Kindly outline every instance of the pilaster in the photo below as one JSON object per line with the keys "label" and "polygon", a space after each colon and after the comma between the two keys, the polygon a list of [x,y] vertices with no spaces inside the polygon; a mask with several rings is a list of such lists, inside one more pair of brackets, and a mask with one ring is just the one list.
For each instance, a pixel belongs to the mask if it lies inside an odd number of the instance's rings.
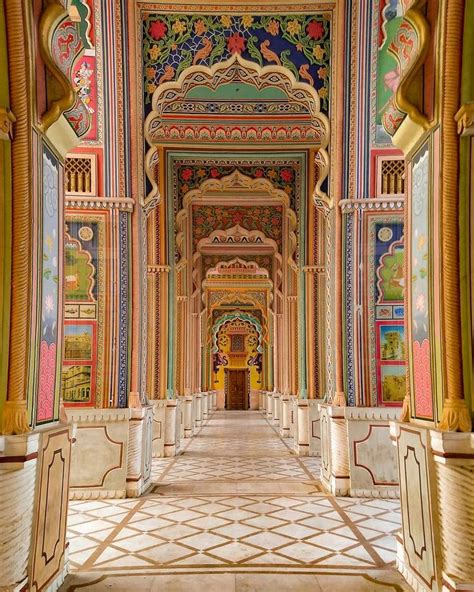
{"label": "pilaster", "polygon": [[278,427],[280,424],[281,409],[280,394],[278,393],[272,393],[273,405],[273,424]]}
{"label": "pilaster", "polygon": [[289,438],[290,436],[291,408],[290,410],[290,399],[289,395],[282,394],[280,398],[281,406],[280,434],[281,438]]}
{"label": "pilaster", "polygon": [[166,402],[164,446],[164,457],[172,457],[178,455],[180,451],[180,401],[177,399],[168,399]]}
{"label": "pilaster", "polygon": [[152,456],[155,458],[164,456],[164,444],[165,422],[167,399],[159,399],[157,400],[152,400],[151,403],[153,410],[153,422],[152,445]]}
{"label": "pilaster", "polygon": [[127,497],[139,497],[151,486],[152,449],[153,425],[153,406],[144,406],[144,407],[131,409],[131,413],[129,427],[129,440],[127,464],[126,491]]}

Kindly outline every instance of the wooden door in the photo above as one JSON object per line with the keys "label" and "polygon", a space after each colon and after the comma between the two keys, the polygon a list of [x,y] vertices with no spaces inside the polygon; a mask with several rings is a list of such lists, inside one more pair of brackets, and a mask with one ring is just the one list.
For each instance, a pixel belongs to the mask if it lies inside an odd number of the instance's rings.
{"label": "wooden door", "polygon": [[230,410],[244,410],[248,409],[248,370],[233,370],[227,369],[227,381],[226,404],[226,408]]}

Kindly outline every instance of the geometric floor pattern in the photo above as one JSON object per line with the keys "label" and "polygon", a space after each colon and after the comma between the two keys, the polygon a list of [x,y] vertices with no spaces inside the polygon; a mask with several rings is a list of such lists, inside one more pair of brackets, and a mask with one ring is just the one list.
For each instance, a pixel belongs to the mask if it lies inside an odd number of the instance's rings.
{"label": "geometric floor pattern", "polygon": [[320,589],[343,590],[409,590],[395,570],[395,534],[400,528],[399,502],[394,500],[339,498],[325,494],[319,484],[319,458],[303,459],[292,454],[291,442],[281,439],[271,425],[257,412],[216,412],[195,438],[188,441],[183,454],[175,458],[154,460],[151,492],[139,499],[82,501],[71,502],[68,524],[70,575],[63,589],[108,590],[214,590],[266,590],[316,590]]}

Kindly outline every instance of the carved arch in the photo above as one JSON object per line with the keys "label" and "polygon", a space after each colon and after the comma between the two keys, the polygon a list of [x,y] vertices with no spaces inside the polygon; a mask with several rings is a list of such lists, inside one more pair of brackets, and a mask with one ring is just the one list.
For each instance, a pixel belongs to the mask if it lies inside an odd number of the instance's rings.
{"label": "carved arch", "polygon": [[[190,66],[181,73],[177,80],[161,84],[155,91],[152,98],[152,110],[145,120],[145,137],[150,147],[145,158],[145,170],[152,187],[145,199],[145,206],[148,201],[160,199],[154,168],[158,146],[170,141],[212,141],[245,143],[254,142],[267,143],[273,141],[294,143],[299,142],[309,143],[318,149],[318,153],[320,177],[314,191],[316,196],[327,201],[327,196],[320,188],[329,171],[329,157],[326,149],[330,139],[329,118],[320,111],[320,99],[315,89],[308,84],[297,81],[293,73],[285,67],[273,64],[265,66],[246,60],[236,53],[227,60],[217,63],[210,67],[199,65]],[[270,130],[272,120],[265,116],[259,118],[266,123],[262,127],[256,117],[256,124],[244,132],[239,132],[239,126],[235,126],[230,133],[223,125],[218,129],[203,128],[204,137],[196,137],[195,130],[191,123],[187,128],[174,131],[176,136],[172,137],[163,132],[164,120],[168,122],[175,112],[177,104],[185,99],[190,90],[197,87],[205,86],[214,90],[220,85],[237,82],[251,85],[258,89],[269,88],[278,88],[286,97],[289,104],[297,104],[300,108],[303,124],[298,134],[296,127],[289,130],[291,120],[277,132]]]}
{"label": "carved arch", "polygon": [[264,333],[263,328],[259,320],[249,313],[238,310],[233,311],[225,314],[217,320],[212,329],[212,353],[217,353],[218,351],[217,334],[222,326],[227,323],[238,319],[244,322],[246,322],[254,326],[259,336],[259,343],[257,349],[258,353],[263,353],[262,338]]}

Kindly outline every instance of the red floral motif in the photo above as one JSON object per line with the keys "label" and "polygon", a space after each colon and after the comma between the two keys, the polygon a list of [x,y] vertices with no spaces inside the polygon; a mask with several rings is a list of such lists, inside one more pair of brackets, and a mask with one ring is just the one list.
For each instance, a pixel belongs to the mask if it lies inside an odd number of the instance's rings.
{"label": "red floral motif", "polygon": [[242,223],[244,216],[242,212],[238,211],[232,214],[232,223],[234,224],[238,224]]}
{"label": "red floral motif", "polygon": [[429,339],[424,339],[422,343],[415,341],[413,343],[413,373],[415,393],[415,407],[416,415],[420,417],[432,418],[433,414],[433,408],[431,388],[430,348]]}
{"label": "red floral motif", "polygon": [[241,54],[245,49],[246,43],[244,37],[240,33],[236,32],[227,38],[227,44],[229,53],[236,53]]}
{"label": "red floral motif", "polygon": [[313,20],[306,26],[306,31],[308,35],[311,39],[316,40],[321,39],[324,34],[325,30],[324,27],[321,22]]}
{"label": "red floral motif", "polygon": [[259,178],[262,177],[263,177],[264,173],[262,169],[257,169],[255,172],[255,177]]}
{"label": "red floral motif", "polygon": [[282,180],[286,182],[290,182],[293,178],[293,171],[290,169],[284,169],[280,172],[280,176]]}
{"label": "red floral motif", "polygon": [[192,178],[193,174],[193,170],[189,168],[186,168],[181,171],[181,177],[184,181],[188,181]]}
{"label": "red floral motif", "polygon": [[167,25],[163,21],[159,20],[158,21],[152,22],[149,27],[148,31],[151,37],[156,40],[160,40],[166,35],[167,31]]}
{"label": "red floral motif", "polygon": [[211,168],[210,172],[210,176],[214,178],[217,178],[219,176],[219,172],[217,168]]}
{"label": "red floral motif", "polygon": [[56,343],[49,344],[45,341],[41,341],[40,350],[38,393],[38,404],[37,421],[43,421],[48,420],[53,418],[54,406],[54,398],[56,371]]}

